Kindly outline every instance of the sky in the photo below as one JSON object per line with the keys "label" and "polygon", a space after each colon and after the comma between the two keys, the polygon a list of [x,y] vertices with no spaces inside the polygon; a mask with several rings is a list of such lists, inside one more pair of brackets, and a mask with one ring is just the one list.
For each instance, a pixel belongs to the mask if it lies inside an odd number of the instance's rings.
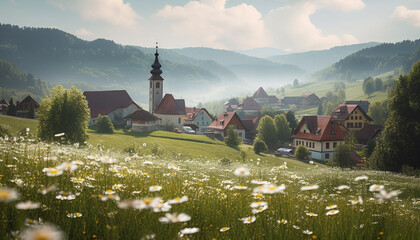
{"label": "sky", "polygon": [[0,23],[31,27],[52,27],[68,32],[86,40],[101,38],[109,39],[124,45],[135,45],[152,48],[157,40],[162,48],[207,47],[232,50],[242,50],[269,47],[291,52],[326,49],[337,46],[369,42],[396,42],[408,40],[420,39],[420,0],[0,0]]}

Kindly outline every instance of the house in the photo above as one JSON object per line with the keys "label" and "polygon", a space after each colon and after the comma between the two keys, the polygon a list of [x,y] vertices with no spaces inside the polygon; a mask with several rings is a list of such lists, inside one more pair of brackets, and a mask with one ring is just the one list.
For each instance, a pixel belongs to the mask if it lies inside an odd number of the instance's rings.
{"label": "house", "polygon": [[132,132],[136,132],[151,131],[159,129],[161,125],[161,119],[157,117],[145,110],[141,108],[136,110],[135,111],[124,118],[127,122],[126,126],[130,127]]}
{"label": "house", "polygon": [[185,107],[185,103],[184,99],[174,99],[173,95],[171,94],[165,94],[164,98],[163,98],[158,107],[154,112],[153,114],[157,117],[161,119],[161,124],[164,126],[170,126],[175,128],[182,129],[184,123]]}
{"label": "house", "polygon": [[260,106],[268,105],[271,108],[278,104],[279,100],[276,96],[272,95],[268,95],[262,87],[260,87],[254,94],[252,97]]}
{"label": "house", "polygon": [[35,114],[38,109],[40,106],[32,97],[28,95],[26,98],[21,101],[17,103],[16,108],[16,115],[17,117],[30,118],[36,118],[36,116]]}
{"label": "house", "polygon": [[88,102],[88,105],[90,109],[90,116],[89,125],[96,125],[98,115],[107,115],[113,123],[115,125],[124,125],[126,122],[124,118],[140,108],[131,98],[125,90],[112,90],[110,91],[85,91],[83,94]]}
{"label": "house", "polygon": [[0,102],[0,115],[7,115],[8,107],[9,105],[5,99],[2,99]]}
{"label": "house", "polygon": [[221,140],[226,136],[226,133],[228,126],[233,126],[235,130],[242,139],[243,141],[245,138],[245,134],[246,128],[243,123],[241,119],[239,117],[235,112],[223,112],[222,114],[218,116],[216,120],[212,122],[208,128],[208,132],[206,134],[210,136],[213,136]]}
{"label": "house", "polygon": [[347,101],[343,104],[350,105],[350,104],[354,105],[358,105],[362,108],[365,113],[368,113],[369,109],[370,103],[369,101],[363,101],[361,100],[357,101],[351,100],[353,101]]}
{"label": "house", "polygon": [[367,145],[369,141],[373,141],[376,142],[377,137],[379,137],[383,129],[383,126],[381,125],[370,124],[365,126],[360,130],[355,132],[354,135],[355,138],[358,143],[363,145]]}
{"label": "house", "polygon": [[244,97],[242,104],[240,104],[237,110],[244,113],[242,114],[244,115],[258,115],[261,110],[261,105],[259,105],[253,97],[246,97],[245,99]]}
{"label": "house", "polygon": [[333,117],[329,116],[304,116],[292,134],[293,144],[293,148],[301,145],[305,146],[309,151],[313,159],[322,160],[326,160],[333,159],[334,149],[339,145],[344,143],[345,134],[341,129],[337,122]]}
{"label": "house", "polygon": [[340,125],[348,130],[357,130],[355,131],[362,129],[364,126],[369,125],[372,120],[360,106],[356,104],[340,104],[331,112],[330,116],[334,118]]}
{"label": "house", "polygon": [[308,108],[318,106],[321,102],[321,101],[317,95],[313,93],[309,93],[299,96],[293,96],[285,97],[281,100],[280,104],[282,108],[288,109],[293,105],[294,105],[298,108]]}
{"label": "house", "polygon": [[259,122],[262,117],[261,115],[246,115],[241,118],[241,119],[246,129],[245,134],[245,138],[248,139],[252,140],[255,139],[255,138],[258,133],[257,129]]}
{"label": "house", "polygon": [[186,126],[190,126],[196,133],[197,134],[206,134],[208,126],[213,122],[213,118],[212,117],[205,108],[200,108],[192,107],[194,108],[186,107],[185,110],[184,121],[184,125]]}

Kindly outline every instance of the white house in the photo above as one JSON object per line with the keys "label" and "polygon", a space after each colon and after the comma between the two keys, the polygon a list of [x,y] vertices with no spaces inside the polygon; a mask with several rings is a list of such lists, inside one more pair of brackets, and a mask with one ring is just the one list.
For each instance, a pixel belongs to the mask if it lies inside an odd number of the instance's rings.
{"label": "white house", "polygon": [[184,124],[185,104],[184,99],[174,99],[173,95],[171,94],[166,94],[160,103],[158,107],[154,112],[155,116],[161,119],[161,122],[162,126],[173,126],[171,127],[182,129],[182,128]]}
{"label": "white house", "polygon": [[192,127],[196,132],[196,134],[206,134],[208,126],[213,122],[213,120],[211,116],[205,108],[200,108],[192,107],[194,108],[186,107],[185,110],[184,121],[184,125],[186,125]]}
{"label": "white house", "polygon": [[131,127],[132,132],[137,132],[150,131],[157,130],[161,125],[161,119],[160,119],[147,111],[143,109],[138,109],[126,117],[125,118],[127,121],[126,127],[127,125],[130,129]]}

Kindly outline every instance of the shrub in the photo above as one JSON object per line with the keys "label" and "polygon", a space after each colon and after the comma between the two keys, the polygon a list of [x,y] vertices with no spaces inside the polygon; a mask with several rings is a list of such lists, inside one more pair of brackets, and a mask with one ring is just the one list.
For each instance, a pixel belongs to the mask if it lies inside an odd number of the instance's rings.
{"label": "shrub", "polygon": [[10,131],[1,125],[0,126],[0,137],[11,136]]}
{"label": "shrub", "polygon": [[346,144],[343,144],[339,145],[335,148],[334,155],[333,159],[336,164],[341,168],[348,168],[352,167],[353,164],[351,159],[350,157],[351,147]]}
{"label": "shrub", "polygon": [[97,121],[97,132],[100,133],[113,133],[114,129],[113,123],[107,115],[101,116],[103,115],[99,115]]}
{"label": "shrub", "polygon": [[260,139],[256,139],[254,143],[254,152],[257,154],[261,154],[259,153],[264,152],[268,150],[268,148],[264,141]]}
{"label": "shrub", "polygon": [[227,130],[227,135],[224,139],[224,143],[225,142],[227,146],[234,148],[237,148],[242,141],[242,140],[239,136],[234,130],[233,126],[229,126]]}
{"label": "shrub", "polygon": [[296,148],[295,153],[295,157],[302,160],[307,158],[309,156],[309,152],[305,146],[301,145],[300,145]]}

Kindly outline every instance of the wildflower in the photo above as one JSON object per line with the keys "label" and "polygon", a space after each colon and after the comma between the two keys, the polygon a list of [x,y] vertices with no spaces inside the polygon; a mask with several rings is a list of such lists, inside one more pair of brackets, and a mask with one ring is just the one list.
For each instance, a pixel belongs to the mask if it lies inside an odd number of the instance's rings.
{"label": "wildflower", "polygon": [[153,212],[167,212],[173,207],[170,204],[161,200],[160,200],[158,204],[153,208]]}
{"label": "wildflower", "polygon": [[287,169],[287,165],[284,164],[279,167],[281,169]]}
{"label": "wildflower", "polygon": [[260,202],[252,202],[250,205],[251,208],[258,208],[263,206],[267,206],[269,204],[266,202],[262,202],[258,201]]}
{"label": "wildflower", "polygon": [[160,203],[161,199],[159,198],[145,198],[135,202],[134,208],[142,210],[143,209],[152,209],[156,207]]}
{"label": "wildflower", "polygon": [[77,197],[75,195],[70,192],[66,192],[62,191],[59,193],[60,194],[56,196],[56,199],[63,200],[73,200]]}
{"label": "wildflower", "polygon": [[231,228],[227,227],[222,227],[220,230],[220,232],[225,232],[229,230]]}
{"label": "wildflower", "polygon": [[256,217],[255,216],[252,216],[248,217],[242,218],[239,220],[243,221],[244,224],[249,224],[255,221],[256,219]]}
{"label": "wildflower", "polygon": [[102,202],[103,201],[112,200],[119,201],[120,199],[121,198],[117,195],[112,194],[108,194],[101,197]]}
{"label": "wildflower", "polygon": [[326,208],[326,210],[329,210],[337,208],[337,205],[328,205]]}
{"label": "wildflower", "polygon": [[345,190],[346,189],[347,190],[351,188],[347,185],[340,185],[337,189],[341,191],[341,190]]}
{"label": "wildflower", "polygon": [[235,175],[241,177],[246,177],[250,175],[250,171],[247,168],[243,167],[239,167],[241,168],[237,168],[234,172]]}
{"label": "wildflower", "polygon": [[233,186],[232,189],[242,190],[247,189],[247,186],[239,185],[235,185],[237,186]]}
{"label": "wildflower", "polygon": [[108,169],[110,170],[109,171],[113,172],[114,173],[118,173],[119,172],[117,168],[116,167],[112,167]]}
{"label": "wildflower", "polygon": [[380,190],[379,193],[374,194],[376,195],[374,196],[378,199],[382,201],[391,199],[392,198],[398,196],[401,192],[397,190],[395,191],[390,191],[389,193],[384,190]]}
{"label": "wildflower", "polygon": [[304,234],[311,235],[313,232],[309,230],[304,230],[303,232]]}
{"label": "wildflower", "polygon": [[120,190],[125,187],[124,185],[120,184],[114,184],[112,187],[113,190]]}
{"label": "wildflower", "polygon": [[28,210],[35,209],[40,207],[40,204],[39,203],[35,203],[29,200],[25,202],[21,202],[17,204],[16,203],[16,208],[22,210]]}
{"label": "wildflower", "polygon": [[53,136],[57,137],[61,137],[65,135],[65,133],[58,133]]}
{"label": "wildflower", "polygon": [[294,179],[301,179],[301,177],[299,177],[296,175],[291,175],[291,178]]}
{"label": "wildflower", "polygon": [[147,144],[145,143],[141,144],[144,146],[142,147],[146,147]]}
{"label": "wildflower", "polygon": [[284,219],[280,219],[282,220],[277,220],[277,223],[282,224],[287,224],[288,221]]}
{"label": "wildflower", "polygon": [[309,164],[313,165],[314,163],[312,160],[308,162],[310,163]]}
{"label": "wildflower", "polygon": [[285,185],[283,184],[279,186],[273,185],[266,185],[260,186],[256,188],[253,189],[254,193],[272,194],[277,193],[283,192],[285,189]]}
{"label": "wildflower", "polygon": [[101,157],[99,160],[103,163],[107,164],[111,164],[117,162],[117,160],[108,156],[103,156],[105,157]]}
{"label": "wildflower", "polygon": [[359,176],[355,178],[355,181],[366,180],[368,180],[368,177],[366,176]]}
{"label": "wildflower", "polygon": [[11,189],[6,187],[0,187],[0,202],[9,202],[14,201],[19,199],[19,194],[15,189]]}
{"label": "wildflower", "polygon": [[150,192],[156,192],[161,190],[163,188],[160,186],[150,186],[149,189]]}
{"label": "wildflower", "polygon": [[151,165],[154,163],[150,161],[145,161],[144,160],[143,165]]}
{"label": "wildflower", "polygon": [[168,169],[179,171],[179,167],[173,163],[169,163],[168,165]]}
{"label": "wildflower", "polygon": [[200,229],[198,228],[183,228],[185,229],[181,229],[179,233],[181,235],[193,234],[199,232]]}
{"label": "wildflower", "polygon": [[172,213],[174,214],[168,213],[166,213],[164,217],[159,218],[159,221],[163,223],[171,223],[182,222],[186,222],[192,219],[191,218],[189,215],[182,213],[178,215],[177,213]]}
{"label": "wildflower", "polygon": [[379,191],[384,189],[384,186],[382,185],[378,185],[374,184],[369,187],[369,191],[372,192]]}
{"label": "wildflower", "polygon": [[51,168],[46,171],[47,176],[58,176],[62,174],[63,174],[63,170],[54,168]]}
{"label": "wildflower", "polygon": [[300,229],[300,227],[296,225],[293,225],[293,229],[294,228],[298,230]]}
{"label": "wildflower", "polygon": [[42,218],[37,219],[39,220],[33,220],[28,218],[26,219],[25,220],[25,226],[30,226],[39,225],[43,224],[43,222]]}
{"label": "wildflower", "polygon": [[72,163],[66,162],[63,163],[56,168],[59,170],[68,171],[72,172],[78,168],[78,165]]}
{"label": "wildflower", "polygon": [[335,210],[331,210],[326,213],[327,216],[334,215],[339,213],[339,210],[333,209]]}
{"label": "wildflower", "polygon": [[83,183],[84,181],[84,179],[75,177],[74,177],[70,179],[71,182],[76,183]]}
{"label": "wildflower", "polygon": [[168,201],[169,204],[175,204],[182,203],[188,201],[188,197],[186,196],[184,196],[180,198],[179,197],[169,200]]}
{"label": "wildflower", "polygon": [[310,213],[306,213],[307,216],[314,217],[318,216],[319,215],[312,212],[308,212]]}
{"label": "wildflower", "polygon": [[302,186],[301,189],[302,191],[309,190],[314,190],[319,188],[319,186],[317,185],[305,185],[307,186]]}
{"label": "wildflower", "polygon": [[251,194],[253,195],[255,199],[261,199],[265,196],[263,194],[254,192],[254,193]]}
{"label": "wildflower", "polygon": [[350,201],[352,205],[363,204],[363,200],[359,195],[358,200],[349,200],[349,203]]}
{"label": "wildflower", "polygon": [[82,214],[78,212],[74,213],[69,213],[68,212],[67,217],[72,218],[78,218],[82,217]]}
{"label": "wildflower", "polygon": [[20,235],[19,233],[19,238],[23,240],[35,240],[39,239],[46,240],[60,240],[65,239],[63,232],[54,226],[50,224],[45,224],[37,226],[24,229]]}
{"label": "wildflower", "polygon": [[111,190],[107,190],[103,193],[106,195],[116,194],[115,193],[115,191]]}
{"label": "wildflower", "polygon": [[253,214],[259,213],[264,211],[269,207],[266,205],[262,206],[260,206],[256,208],[253,208],[252,211]]}
{"label": "wildflower", "polygon": [[271,184],[271,182],[259,180],[251,180],[252,185],[253,184],[262,185],[266,185]]}

